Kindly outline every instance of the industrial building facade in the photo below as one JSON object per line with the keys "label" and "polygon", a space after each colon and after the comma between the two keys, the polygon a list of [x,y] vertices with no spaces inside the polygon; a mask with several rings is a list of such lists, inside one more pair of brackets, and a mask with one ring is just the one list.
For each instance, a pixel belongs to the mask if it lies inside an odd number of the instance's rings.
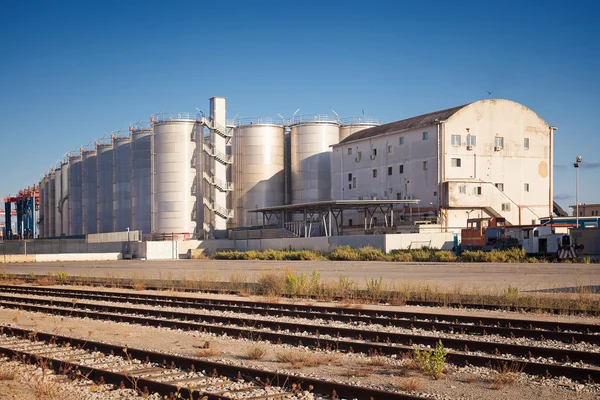
{"label": "industrial building facade", "polygon": [[[515,102],[504,100],[485,100],[383,125],[378,120],[364,117],[345,119],[323,115],[299,116],[281,120],[259,119],[226,121],[226,99],[213,96],[208,116],[183,113],[154,115],[149,123],[131,125],[129,136],[114,136],[110,143],[97,143],[95,147],[70,156],[45,176],[40,184],[39,231],[41,237],[71,236],[139,229],[143,234],[176,235],[178,239],[223,237],[229,229],[263,224],[262,216],[253,209],[336,200],[418,200],[394,210],[394,225],[422,220],[427,214],[447,228],[464,227],[469,216],[504,216],[510,224],[528,224],[552,213],[552,128],[531,110]],[[365,215],[348,211],[343,214],[343,225],[358,225]],[[284,221],[271,221],[281,227],[303,216],[293,215]]]}
{"label": "industrial building facade", "polygon": [[[408,219],[408,215],[435,215],[442,226],[450,228],[465,227],[467,218],[492,216],[503,217],[512,225],[536,223],[541,218],[552,214],[552,154],[553,128],[531,110],[513,101],[492,99],[480,101],[387,124],[361,131],[349,136],[333,147],[332,166],[332,198],[337,199],[420,199],[419,207],[406,208],[395,214],[399,220]],[[343,223],[351,225],[363,217],[347,213]]]}

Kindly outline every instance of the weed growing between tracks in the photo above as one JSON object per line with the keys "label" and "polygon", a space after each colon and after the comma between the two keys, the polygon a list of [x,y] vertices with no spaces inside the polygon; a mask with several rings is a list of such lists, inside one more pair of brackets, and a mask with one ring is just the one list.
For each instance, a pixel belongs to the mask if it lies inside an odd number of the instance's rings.
{"label": "weed growing between tracks", "polygon": [[418,348],[414,347],[414,359],[420,370],[428,376],[434,379],[439,379],[444,370],[446,363],[447,352],[444,347],[441,341],[439,340],[435,350],[422,350]]}

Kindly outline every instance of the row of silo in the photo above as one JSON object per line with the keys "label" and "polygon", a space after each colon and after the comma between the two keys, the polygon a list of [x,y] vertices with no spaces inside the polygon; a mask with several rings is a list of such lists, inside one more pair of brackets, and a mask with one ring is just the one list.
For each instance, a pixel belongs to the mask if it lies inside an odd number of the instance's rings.
{"label": "row of silo", "polygon": [[112,191],[113,195],[113,231],[118,232],[124,231],[132,226],[131,223],[132,210],[131,203],[132,199],[131,192],[131,147],[132,141],[131,137],[115,137],[113,140],[113,187]]}
{"label": "row of silo", "polygon": [[96,170],[97,174],[96,181],[97,210],[96,217],[96,233],[113,232],[113,147],[112,143],[101,143],[96,145]]}
{"label": "row of silo", "polygon": [[355,118],[341,120],[323,115],[296,116],[288,121],[273,121],[261,119],[245,120],[239,121],[234,129],[233,146],[235,161],[233,166],[234,178],[234,190],[235,224],[239,227],[263,224],[260,214],[248,212],[252,209],[287,204],[296,204],[309,202],[326,201],[331,199],[331,147],[353,133],[381,124],[375,119]]}

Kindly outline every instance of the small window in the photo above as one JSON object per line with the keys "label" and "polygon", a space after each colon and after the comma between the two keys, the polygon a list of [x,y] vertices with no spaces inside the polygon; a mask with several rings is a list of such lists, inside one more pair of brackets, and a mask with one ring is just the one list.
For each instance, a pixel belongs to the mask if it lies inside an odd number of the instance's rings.
{"label": "small window", "polygon": [[372,172],[372,177],[375,178],[377,177],[377,169],[373,169]]}
{"label": "small window", "polygon": [[352,188],[355,189],[356,189],[356,177],[353,177],[352,180]]}
{"label": "small window", "polygon": [[393,172],[393,167],[388,167],[388,175],[391,176]]}
{"label": "small window", "polygon": [[462,194],[466,194],[466,185],[459,185],[459,193]]}
{"label": "small window", "polygon": [[352,173],[349,173],[348,176],[348,181],[351,182],[352,180],[352,175],[353,177]]}
{"label": "small window", "polygon": [[352,154],[352,148],[348,148],[347,150],[347,154],[350,155]]}
{"label": "small window", "polygon": [[373,158],[377,156],[377,149],[375,148],[373,148],[371,152],[372,159]]}
{"label": "small window", "polygon": [[503,192],[504,192],[504,188],[503,183],[496,183],[495,186],[497,189]]}
{"label": "small window", "polygon": [[494,146],[499,148],[503,148],[504,146],[504,138],[502,137],[495,137],[495,139]]}
{"label": "small window", "polygon": [[524,190],[525,192],[529,192],[530,191],[529,184],[530,183],[524,183]]}
{"label": "small window", "polygon": [[403,174],[404,170],[404,165],[400,165],[399,168],[399,173],[402,174]]}
{"label": "small window", "polygon": [[362,152],[361,151],[357,151],[356,158],[356,162],[359,162],[360,161],[362,156]]}
{"label": "small window", "polygon": [[524,230],[523,234],[523,238],[525,239],[529,239],[530,238],[530,234],[531,230]]}
{"label": "small window", "polygon": [[392,153],[392,147],[393,146],[389,145],[387,147],[387,153],[390,154]]}
{"label": "small window", "polygon": [[524,138],[524,149],[528,150],[529,148],[529,138]]}
{"label": "small window", "polygon": [[350,218],[348,222],[349,226],[352,226],[353,224],[353,220],[351,219]]}
{"label": "small window", "polygon": [[482,193],[482,187],[480,186],[476,186],[473,191],[475,195],[481,195]]}
{"label": "small window", "polygon": [[476,136],[472,135],[467,135],[467,146],[476,146]]}
{"label": "small window", "polygon": [[428,161],[423,161],[423,170],[428,170]]}
{"label": "small window", "polygon": [[502,203],[502,211],[510,211],[510,203]]}
{"label": "small window", "polygon": [[454,167],[461,167],[461,159],[459,158],[452,158],[451,161],[451,166]]}
{"label": "small window", "polygon": [[434,191],[433,194],[434,197],[438,196],[437,195],[437,191]]}
{"label": "small window", "polygon": [[422,140],[428,140],[428,132],[423,132],[422,135]]}
{"label": "small window", "polygon": [[402,200],[402,194],[403,193],[399,192],[397,194],[397,200]]}
{"label": "small window", "polygon": [[539,238],[539,232],[540,231],[536,230],[535,229],[534,234],[533,236],[537,238],[538,236]]}
{"label": "small window", "polygon": [[399,144],[402,145],[404,144],[404,136],[401,136],[399,139]]}
{"label": "small window", "polygon": [[460,146],[461,144],[461,135],[451,135],[451,145],[454,146]]}

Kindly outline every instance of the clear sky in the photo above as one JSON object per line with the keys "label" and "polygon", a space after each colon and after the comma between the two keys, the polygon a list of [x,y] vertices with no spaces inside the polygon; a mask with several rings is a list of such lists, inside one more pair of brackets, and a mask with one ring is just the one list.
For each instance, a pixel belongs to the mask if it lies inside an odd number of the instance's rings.
{"label": "clear sky", "polygon": [[596,20],[600,10],[598,1],[509,1],[375,1],[189,1],[127,1],[67,2],[0,0],[0,111],[3,117],[0,126],[3,172],[0,176],[0,195],[11,194],[36,182],[64,154],[130,124],[162,110],[195,112],[195,107],[206,110],[209,96],[227,96],[229,118],[238,113],[242,117],[290,115],[300,107],[301,113],[330,113],[332,108],[341,116],[359,115],[362,111],[388,122],[489,97],[487,91],[493,91],[492,97],[514,100],[534,110],[550,124],[559,127],[555,139],[555,193],[560,205],[574,204],[574,158],[583,155],[579,196],[581,202],[600,202],[600,185],[596,177],[600,171],[600,135],[596,132],[600,110],[600,25]]}

